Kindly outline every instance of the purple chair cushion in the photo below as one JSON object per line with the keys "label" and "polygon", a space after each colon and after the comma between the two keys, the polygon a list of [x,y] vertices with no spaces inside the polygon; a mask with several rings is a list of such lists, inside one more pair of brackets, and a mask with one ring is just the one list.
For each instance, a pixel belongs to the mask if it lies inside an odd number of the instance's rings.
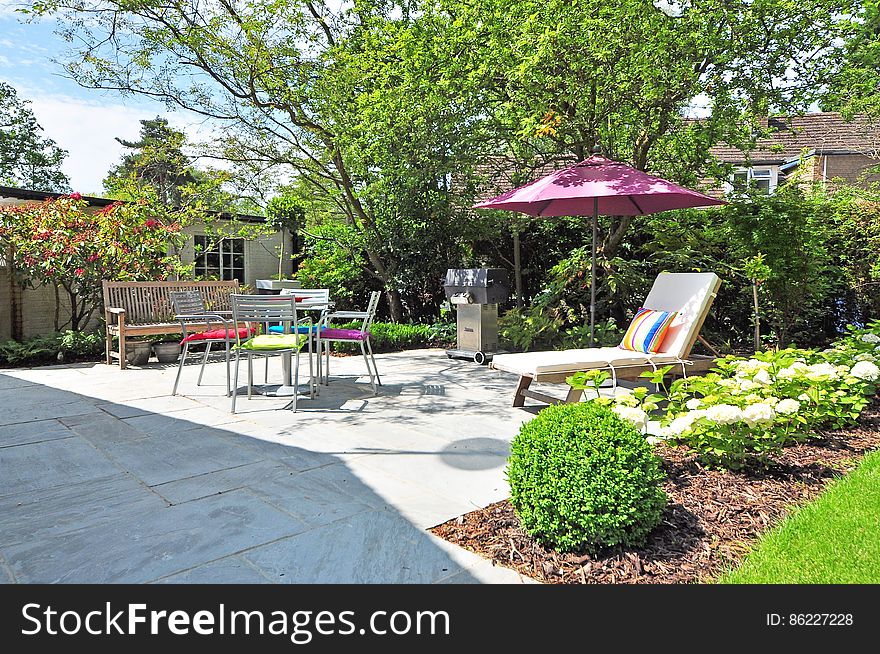
{"label": "purple chair cushion", "polygon": [[328,328],[320,331],[320,339],[334,339],[360,341],[366,340],[369,336],[369,332],[365,333],[359,330],[353,329]]}

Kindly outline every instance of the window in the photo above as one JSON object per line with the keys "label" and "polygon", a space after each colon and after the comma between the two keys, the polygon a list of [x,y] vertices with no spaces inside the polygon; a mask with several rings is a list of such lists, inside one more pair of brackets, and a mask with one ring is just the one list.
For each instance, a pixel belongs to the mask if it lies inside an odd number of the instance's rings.
{"label": "window", "polygon": [[751,168],[742,168],[735,171],[725,189],[728,194],[735,191],[749,188],[753,188],[763,193],[770,194],[774,192],[778,182],[778,171],[776,167],[756,167]]}
{"label": "window", "polygon": [[244,282],[244,239],[238,238],[226,238],[215,244],[206,236],[195,235],[195,276],[205,278],[223,280],[237,280],[242,283]]}

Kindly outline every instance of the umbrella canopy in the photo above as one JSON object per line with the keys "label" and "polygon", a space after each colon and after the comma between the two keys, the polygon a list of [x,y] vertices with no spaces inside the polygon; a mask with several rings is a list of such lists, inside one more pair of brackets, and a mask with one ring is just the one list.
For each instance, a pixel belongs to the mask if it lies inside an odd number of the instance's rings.
{"label": "umbrella canopy", "polygon": [[510,210],[534,216],[592,216],[592,256],[590,330],[590,347],[594,345],[596,278],[596,255],[598,228],[598,215],[634,216],[650,214],[668,210],[726,204],[723,200],[716,199],[638,170],[625,164],[595,154],[588,159],[478,204],[474,208]]}
{"label": "umbrella canopy", "polygon": [[546,176],[473,206],[477,208],[510,210],[537,216],[568,216],[591,215],[596,208],[594,200],[598,200],[598,214],[623,216],[644,215],[675,209],[725,204],[725,202],[686,188],[599,155],[595,155],[570,167],[553,172]]}

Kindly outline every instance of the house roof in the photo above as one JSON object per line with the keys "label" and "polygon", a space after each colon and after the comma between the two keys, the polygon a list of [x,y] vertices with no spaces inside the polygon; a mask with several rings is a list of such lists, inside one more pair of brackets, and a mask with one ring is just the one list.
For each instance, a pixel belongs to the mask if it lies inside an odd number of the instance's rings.
{"label": "house roof", "polygon": [[711,153],[722,162],[737,164],[749,161],[754,164],[780,164],[797,160],[805,150],[815,154],[859,154],[876,157],[880,154],[880,123],[873,122],[864,116],[857,116],[848,122],[837,112],[822,112],[795,116],[771,117],[763,123],[775,132],[768,138],[759,139],[754,150],[750,152],[748,158],[740,149],[724,144],[712,147]]}
{"label": "house roof", "polygon": [[[0,205],[7,204],[19,204],[23,202],[11,202],[7,200],[30,202],[41,202],[48,199],[56,199],[69,194],[4,186],[0,186]],[[265,221],[265,217],[248,214],[233,214],[226,212],[209,212],[221,219],[229,220],[234,218],[243,222],[256,223]],[[82,197],[91,207],[104,207],[119,201],[113,199],[82,195]]]}

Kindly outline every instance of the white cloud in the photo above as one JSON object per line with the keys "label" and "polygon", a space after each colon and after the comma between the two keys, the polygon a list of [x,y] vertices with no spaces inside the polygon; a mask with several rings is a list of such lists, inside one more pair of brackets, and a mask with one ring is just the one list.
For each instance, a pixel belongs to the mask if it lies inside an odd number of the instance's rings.
{"label": "white cloud", "polygon": [[102,195],[102,180],[111,167],[118,163],[123,148],[114,138],[119,137],[128,140],[136,140],[140,126],[139,120],[155,116],[144,109],[127,106],[118,102],[97,103],[62,95],[21,94],[32,101],[31,107],[46,135],[70,153],[63,165],[64,172],[69,176],[73,190],[92,195]]}

